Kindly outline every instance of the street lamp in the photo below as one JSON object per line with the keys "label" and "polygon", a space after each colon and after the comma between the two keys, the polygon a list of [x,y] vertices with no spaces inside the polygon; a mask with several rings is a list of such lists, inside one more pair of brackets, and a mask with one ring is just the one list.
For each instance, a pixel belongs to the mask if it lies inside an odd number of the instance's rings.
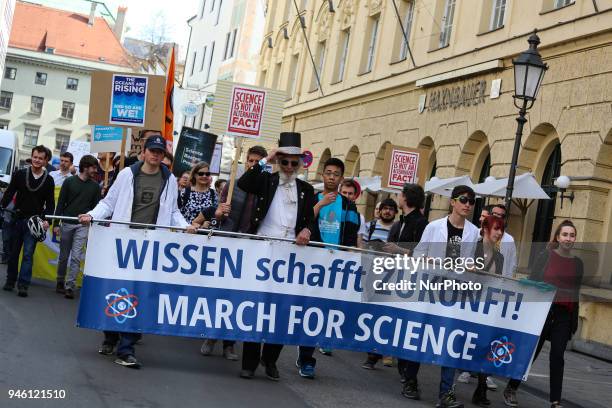
{"label": "street lamp", "polygon": [[509,217],[519,152],[524,124],[528,121],[525,117],[528,109],[532,107],[535,101],[545,73],[548,67],[542,60],[537,48],[540,43],[540,40],[536,33],[537,29],[528,39],[529,49],[523,52],[513,61],[514,69],[515,85],[514,104],[519,110],[519,117],[516,119],[518,123],[511,164],[505,198],[506,216]]}
{"label": "street lamp", "polygon": [[567,198],[572,204],[575,197],[573,190],[570,194],[565,194],[566,190],[570,185],[571,181],[569,177],[564,175],[560,175],[554,182],[554,184],[557,188],[559,193],[561,193],[559,197],[561,201],[560,202],[560,208],[563,208],[563,200]]}

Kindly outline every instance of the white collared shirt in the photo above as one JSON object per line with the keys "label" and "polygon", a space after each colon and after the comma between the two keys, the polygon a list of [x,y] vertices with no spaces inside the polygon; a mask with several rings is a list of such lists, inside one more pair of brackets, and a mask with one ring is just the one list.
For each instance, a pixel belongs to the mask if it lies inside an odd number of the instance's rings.
{"label": "white collared shirt", "polygon": [[258,234],[267,236],[294,239],[296,238],[295,230],[297,218],[297,184],[294,179],[292,182],[285,184],[279,184],[275,193],[273,200],[265,217],[259,226],[258,230]]}

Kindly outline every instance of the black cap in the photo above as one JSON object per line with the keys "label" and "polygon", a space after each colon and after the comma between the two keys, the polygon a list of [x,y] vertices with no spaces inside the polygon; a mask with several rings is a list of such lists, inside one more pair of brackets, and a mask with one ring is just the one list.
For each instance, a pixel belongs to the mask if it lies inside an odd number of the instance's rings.
{"label": "black cap", "polygon": [[161,135],[159,134],[153,134],[148,137],[145,143],[144,148],[150,150],[157,149],[165,151],[166,149],[166,145],[165,141]]}
{"label": "black cap", "polygon": [[451,198],[454,199],[464,194],[467,194],[469,198],[475,199],[475,194],[474,190],[470,187],[466,185],[459,185],[454,187],[451,194]]}

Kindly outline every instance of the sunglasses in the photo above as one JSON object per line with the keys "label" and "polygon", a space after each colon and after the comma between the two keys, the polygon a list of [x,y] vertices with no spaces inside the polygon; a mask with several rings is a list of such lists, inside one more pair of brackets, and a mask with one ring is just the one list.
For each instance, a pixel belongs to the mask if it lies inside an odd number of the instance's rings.
{"label": "sunglasses", "polygon": [[290,165],[293,167],[298,167],[299,165],[299,161],[292,161],[284,159],[280,161],[281,163],[281,165],[286,166]]}
{"label": "sunglasses", "polygon": [[463,196],[456,197],[453,199],[458,201],[462,204],[465,204],[470,203],[468,204],[473,205],[475,204],[475,200],[474,198],[470,198],[462,195]]}
{"label": "sunglasses", "polygon": [[202,176],[203,178],[203,176],[210,177],[211,173],[209,172],[198,172],[197,174],[198,176]]}

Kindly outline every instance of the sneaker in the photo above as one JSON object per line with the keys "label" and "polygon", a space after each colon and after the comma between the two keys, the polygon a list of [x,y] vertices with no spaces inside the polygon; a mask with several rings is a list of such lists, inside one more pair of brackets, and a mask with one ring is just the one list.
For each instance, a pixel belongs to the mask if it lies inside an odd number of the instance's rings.
{"label": "sneaker", "polygon": [[560,402],[556,401],[551,403],[551,408],[562,408],[562,404],[561,406]]}
{"label": "sneaker", "polygon": [[304,378],[314,379],[315,375],[315,369],[314,365],[310,364],[303,364],[299,369],[299,375]]}
{"label": "sneaker", "polygon": [[65,286],[64,282],[57,282],[55,292],[61,294],[65,294]]}
{"label": "sneaker", "polygon": [[387,367],[392,367],[393,365],[393,358],[389,356],[385,356],[387,357],[383,357],[382,362],[383,360],[383,365]]}
{"label": "sneaker", "polygon": [[105,343],[103,343],[99,350],[98,349],[99,354],[106,355],[112,355],[114,350],[114,345]]}
{"label": "sneaker", "polygon": [[415,400],[419,400],[420,398],[420,391],[418,387],[418,383],[416,379],[407,379],[402,390],[402,395],[407,398]]}
{"label": "sneaker", "polygon": [[319,352],[324,355],[327,356],[332,356],[332,349],[320,348],[319,347]]}
{"label": "sneaker", "polygon": [[268,379],[272,380],[273,381],[278,381],[280,378],[279,372],[274,362],[266,362],[263,360],[260,361],[261,365],[265,367],[265,373]]}
{"label": "sneaker", "polygon": [[203,343],[200,350],[201,354],[205,356],[209,356],[212,355],[214,347],[216,340],[214,339],[206,339]]}
{"label": "sneaker", "polygon": [[246,379],[250,379],[254,378],[255,372],[254,370],[242,369],[239,375],[240,377],[241,378]]}
{"label": "sneaker", "polygon": [[511,407],[518,407],[518,403],[516,395],[516,390],[510,387],[506,387],[503,393],[504,401],[505,405]]}
{"label": "sneaker", "polygon": [[480,407],[488,407],[491,403],[491,402],[487,397],[486,392],[487,394],[487,387],[483,386],[478,386],[480,387],[477,387],[472,397],[472,403]]}
{"label": "sneaker", "polygon": [[494,381],[492,377],[487,376],[486,379],[486,381],[487,389],[493,391],[497,390],[498,386]]}
{"label": "sneaker", "polygon": [[376,362],[368,358],[362,365],[361,367],[364,369],[370,370],[374,370],[375,368]]}
{"label": "sneaker", "polygon": [[470,372],[466,371],[464,371],[458,376],[456,381],[460,383],[464,383],[466,384],[470,382],[470,376],[471,378]]}
{"label": "sneaker", "polygon": [[28,288],[25,286],[18,285],[18,293],[17,295],[24,298],[28,296]]}
{"label": "sneaker", "polygon": [[456,399],[454,391],[450,390],[442,395],[439,400],[438,404],[435,406],[438,408],[464,408],[464,404]]}
{"label": "sneaker", "polygon": [[6,282],[3,287],[3,290],[7,291],[11,291],[13,290],[15,286],[14,284],[9,284],[11,283]]}
{"label": "sneaker", "polygon": [[239,357],[234,351],[234,347],[232,346],[228,346],[223,349],[223,357],[228,360],[232,361],[236,361],[240,358]]}
{"label": "sneaker", "polygon": [[129,368],[139,369],[141,366],[140,362],[132,355],[127,355],[129,356],[119,357],[114,361],[115,363],[123,366]]}
{"label": "sneaker", "polygon": [[71,288],[67,288],[65,291],[65,293],[64,297],[67,299],[74,299],[75,295],[74,294],[74,290]]}

